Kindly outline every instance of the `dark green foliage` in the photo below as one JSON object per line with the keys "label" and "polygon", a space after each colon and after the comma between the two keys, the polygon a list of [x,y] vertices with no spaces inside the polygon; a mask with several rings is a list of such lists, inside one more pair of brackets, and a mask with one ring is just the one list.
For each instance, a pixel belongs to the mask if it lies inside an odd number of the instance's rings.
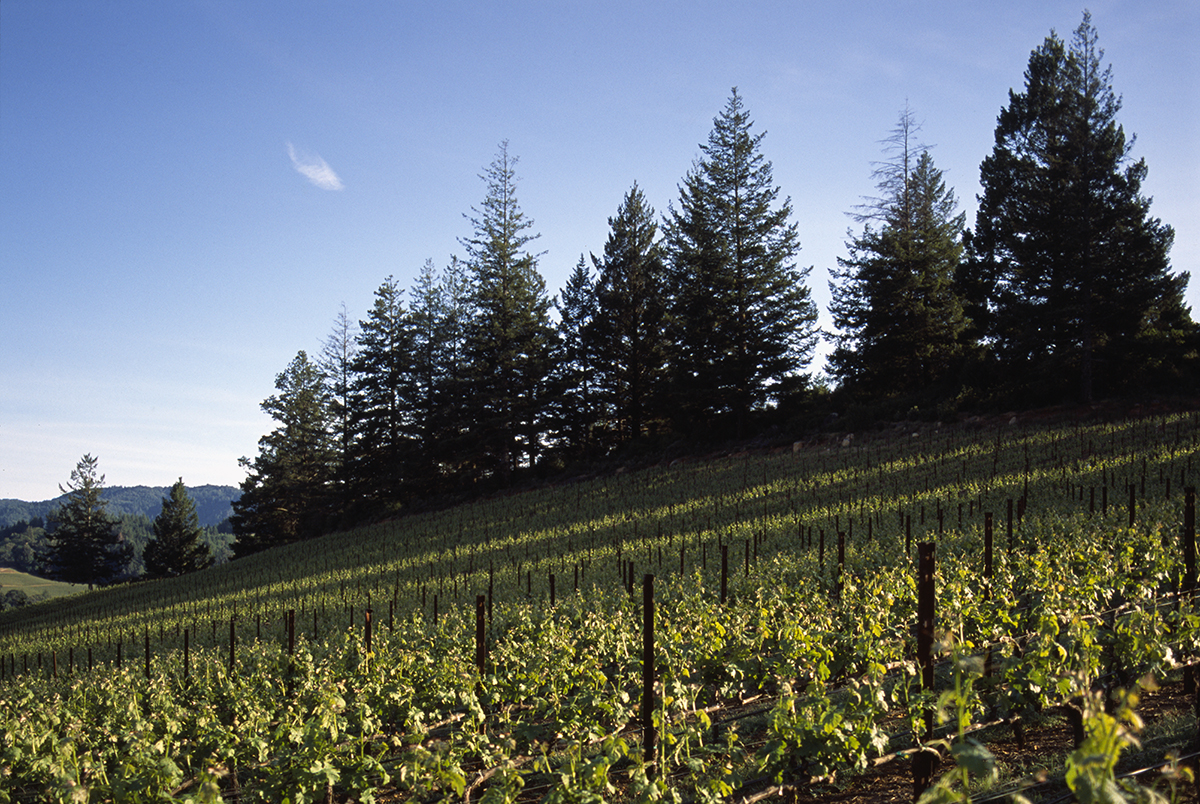
{"label": "dark green foliage", "polygon": [[376,291],[374,304],[360,327],[354,370],[350,424],[353,435],[351,447],[350,493],[353,507],[360,511],[378,511],[403,494],[417,446],[418,433],[414,413],[414,392],[413,351],[411,323],[402,301],[403,291],[390,275]]}
{"label": "dark green foliage", "polygon": [[42,555],[50,548],[43,521],[36,516],[32,522],[21,521],[0,530],[0,566],[8,567],[24,573],[35,574],[42,569]]}
{"label": "dark green foliage", "polygon": [[120,539],[130,547],[132,553],[127,572],[128,577],[139,577],[145,573],[144,556],[145,548],[154,538],[152,521],[148,516],[140,514],[122,514],[117,519],[117,526]]}
{"label": "dark green foliage", "polygon": [[328,397],[322,373],[301,350],[275,382],[278,394],[271,396],[260,405],[280,425],[259,440],[259,455],[252,461],[243,457],[240,462],[249,472],[241,486],[242,496],[233,505],[232,525],[236,535],[235,554],[240,557],[269,547],[321,534],[329,519],[329,486],[335,463],[335,452],[328,427]]}
{"label": "dark green foliage", "polygon": [[849,258],[839,258],[840,271],[833,272],[840,284],[831,283],[833,323],[842,331],[830,360],[831,374],[854,396],[882,399],[948,392],[943,383],[958,366],[963,350],[961,336],[966,326],[962,305],[952,281],[963,256],[962,235],[964,216],[956,211],[956,201],[926,149],[911,142],[916,130],[911,112],[906,109],[895,132],[885,141],[892,157],[875,171],[882,197],[872,200],[856,218],[865,225],[861,236],[850,235]]}
{"label": "dark green foliage", "polygon": [[147,574],[156,577],[173,577],[206,568],[214,562],[208,546],[202,539],[202,533],[194,504],[180,478],[171,489],[169,496],[163,498],[161,512],[153,523],[154,539],[147,544],[143,553],[143,561]]}
{"label": "dark green foliage", "polygon": [[22,590],[10,590],[0,595],[0,612],[22,608],[36,602],[27,593]]}
{"label": "dark green foliage", "polygon": [[597,317],[594,282],[582,254],[556,303],[559,316],[558,332],[560,341],[559,357],[556,364],[555,379],[559,392],[556,396],[560,403],[554,417],[559,451],[572,456],[587,455],[597,446],[596,429],[601,417],[597,391],[599,359],[589,333]]}
{"label": "dark green foliage", "polygon": [[666,414],[666,369],[670,345],[664,328],[667,305],[666,271],[653,210],[636,184],[625,196],[615,216],[608,219],[610,230],[601,260],[592,257],[598,273],[594,291],[596,311],[587,333],[594,353],[595,383],[610,442],[639,438],[649,423],[661,421]]}
{"label": "dark green foliage", "polygon": [[1170,272],[1169,255],[1174,230],[1149,214],[1150,201],[1140,194],[1147,164],[1130,158],[1132,144],[1115,118],[1122,104],[1111,85],[1111,69],[1102,69],[1096,32],[1086,11],[1069,47],[1053,33],[1030,56],[1023,93],[1010,92],[1009,103],[999,115],[993,152],[981,165],[982,197],[962,283],[972,302],[968,310],[982,336],[987,338],[1014,389],[1034,380],[1042,394],[1068,395],[1072,385],[1083,400],[1152,379],[1129,362],[1168,344],[1182,357],[1196,331],[1181,298],[1188,277]]}
{"label": "dark green foliage", "polygon": [[[43,571],[43,556],[49,549],[49,543],[42,519],[35,517],[32,522],[22,522],[0,529],[0,566],[35,575]],[[129,574],[135,576],[143,572],[145,547],[153,539],[153,524],[145,514],[120,514],[118,526],[121,538],[133,548],[134,555],[129,564]],[[201,538],[217,564],[227,561],[231,554],[232,531],[229,520],[225,519],[218,525],[205,525],[201,527]]]}
{"label": "dark green foliage", "polygon": [[414,478],[410,484],[414,493],[422,495],[441,489],[446,479],[457,473],[459,464],[455,449],[462,422],[459,416],[461,405],[460,394],[465,387],[465,328],[470,315],[469,298],[470,283],[463,263],[453,256],[448,266],[438,274],[431,259],[427,260],[412,289],[409,316],[411,322],[415,432],[418,443]]}
{"label": "dark green foliage", "polygon": [[750,413],[779,398],[802,381],[799,371],[809,363],[816,338],[816,310],[804,281],[809,269],[798,269],[793,262],[799,247],[796,225],[790,222],[790,198],[778,204],[779,189],[772,184],[772,166],[759,151],[764,134],[750,134],[752,123],[735,88],[702,149],[704,155],[683,180],[679,209],[670,208],[666,225],[672,299],[670,331],[676,350],[673,360],[674,407],[681,430],[699,433],[721,420],[731,421],[737,433],[744,433]]}
{"label": "dark green foliage", "polygon": [[556,335],[549,318],[550,302],[534,256],[526,248],[537,236],[528,232],[534,223],[525,217],[516,198],[516,158],[509,155],[504,141],[497,156],[482,176],[488,188],[481,209],[473,209],[469,219],[474,230],[472,237],[462,240],[472,278],[472,314],[465,331],[466,387],[459,398],[463,407],[464,458],[470,475],[507,480],[518,468],[535,464],[546,432]]}
{"label": "dark green foliage", "polygon": [[412,405],[417,453],[416,473],[426,479],[435,472],[429,459],[430,447],[434,438],[440,390],[444,388],[449,367],[446,350],[449,345],[444,335],[445,297],[433,260],[427,258],[410,293],[412,300],[408,316],[410,322],[412,375]]}
{"label": "dark green foliage", "polygon": [[134,550],[122,537],[116,520],[108,514],[101,493],[105,476],[98,474],[97,459],[88,454],[83,457],[72,472],[66,488],[59,486],[66,496],[64,502],[52,512],[49,550],[44,557],[47,574],[54,579],[72,583],[86,583],[90,587],[110,583],[121,578],[127,572]]}

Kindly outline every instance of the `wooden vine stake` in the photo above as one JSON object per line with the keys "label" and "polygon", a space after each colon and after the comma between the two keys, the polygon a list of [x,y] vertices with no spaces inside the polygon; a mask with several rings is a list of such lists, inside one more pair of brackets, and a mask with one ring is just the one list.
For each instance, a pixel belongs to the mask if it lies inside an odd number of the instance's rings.
{"label": "wooden vine stake", "polygon": [[[1184,567],[1180,604],[1190,606],[1194,604],[1197,583],[1195,531],[1195,487],[1185,487],[1185,501],[1184,520],[1181,533]],[[1185,692],[1195,696],[1195,709],[1200,714],[1200,687],[1197,683],[1197,668],[1193,666],[1188,668],[1184,675]],[[1197,743],[1200,744],[1200,734],[1197,734]]]}
{"label": "wooden vine stake", "polygon": [[[934,681],[933,649],[936,604],[934,578],[934,543],[924,542],[918,545],[919,558],[917,584],[918,603],[917,612],[917,661],[920,669],[923,690],[933,691]],[[927,750],[918,752],[913,758],[914,802],[932,785],[934,768],[936,764],[936,753]],[[933,712],[925,713],[925,740],[931,739],[933,732]]]}
{"label": "wooden vine stake", "polygon": [[486,658],[485,615],[485,595],[476,595],[475,647],[475,661],[478,672],[481,678],[485,672]]}
{"label": "wooden vine stake", "polygon": [[478,675],[475,689],[484,717],[479,724],[479,732],[484,733],[486,729],[486,719],[488,715],[488,708],[484,698],[484,692],[482,682],[485,672],[487,656],[485,622],[485,612],[486,608],[485,595],[477,594],[475,602],[475,662]]}
{"label": "wooden vine stake", "polygon": [[646,764],[648,777],[653,780],[656,755],[656,732],[653,721],[655,705],[654,693],[655,675],[654,638],[654,574],[645,574],[643,580],[643,673],[642,684],[643,688],[641,713],[644,743],[644,760]]}
{"label": "wooden vine stake", "polygon": [[[288,664],[286,687],[286,693],[289,698],[294,694],[295,672],[294,654],[295,652],[295,609],[289,609],[285,615],[287,636]],[[314,637],[315,635],[315,619],[316,615],[314,610]]]}
{"label": "wooden vine stake", "polygon": [[1136,485],[1130,482],[1128,491],[1129,493],[1128,516],[1128,526],[1131,530],[1134,527],[1136,515]]}
{"label": "wooden vine stake", "polygon": [[1007,539],[1007,555],[1011,558],[1013,547],[1014,538],[1013,519],[1013,502],[1010,497],[1007,501],[1006,521]]}
{"label": "wooden vine stake", "polygon": [[723,606],[727,600],[728,561],[728,545],[721,545],[721,566],[720,589],[720,602]]}
{"label": "wooden vine stake", "polygon": [[837,572],[835,597],[839,602],[842,597],[844,581],[845,557],[845,542],[846,536],[845,532],[839,531],[837,543]]}
{"label": "wooden vine stake", "polygon": [[1194,596],[1197,584],[1195,526],[1195,487],[1190,486],[1185,488],[1185,506],[1182,538],[1185,569],[1183,588],[1185,598],[1190,602]]}
{"label": "wooden vine stake", "polygon": [[[990,601],[993,571],[993,512],[985,512],[984,542],[984,566],[985,588],[984,595],[986,600]],[[992,671],[992,649],[990,643],[985,654],[984,673],[984,678],[990,678]]]}
{"label": "wooden vine stake", "polygon": [[370,607],[364,610],[364,646],[368,663],[373,655],[372,642],[373,632],[373,611]]}

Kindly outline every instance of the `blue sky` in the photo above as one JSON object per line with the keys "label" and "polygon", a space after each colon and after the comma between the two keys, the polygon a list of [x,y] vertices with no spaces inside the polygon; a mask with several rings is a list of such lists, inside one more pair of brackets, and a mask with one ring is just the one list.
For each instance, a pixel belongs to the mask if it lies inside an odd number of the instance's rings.
{"label": "blue sky", "polygon": [[[187,2],[4,0],[0,17],[0,498],[50,499],[84,453],[96,454],[109,485],[236,484],[244,475],[236,463],[272,425],[258,407],[297,350],[317,353],[343,301],[354,320],[363,317],[380,282],[392,274],[407,288],[426,259],[445,265],[471,231],[463,215],[484,198],[480,175],[504,139],[520,160],[518,198],[540,234],[540,268],[553,294],[583,253],[602,251],[609,218],[635,180],[660,214],[667,207],[734,85],[744,97],[784,195],[791,197],[813,292],[827,327],[827,271],[844,252],[849,210],[872,192],[871,164],[907,102],[973,225],[979,164],[991,151],[996,116],[1013,88],[1020,90],[1030,51],[1054,28],[1066,39],[1081,20],[1083,5],[1055,0],[996,3],[597,2]],[[1200,11],[1193,0],[1094,3],[1089,7],[1124,107],[1119,119],[1148,163],[1152,213],[1176,228],[1173,269],[1200,274]],[[1200,312],[1196,278],[1188,302]]]}

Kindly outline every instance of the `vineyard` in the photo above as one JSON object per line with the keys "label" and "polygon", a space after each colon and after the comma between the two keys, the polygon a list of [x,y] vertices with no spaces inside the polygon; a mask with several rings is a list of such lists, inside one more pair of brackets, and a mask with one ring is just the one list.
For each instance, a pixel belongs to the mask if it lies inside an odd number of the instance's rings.
{"label": "vineyard", "polygon": [[[934,800],[1002,800],[1039,791],[995,781],[998,760],[976,734],[1000,723],[1021,741],[1049,711],[1066,713],[1086,760],[1053,770],[1074,790],[1100,789],[1136,725],[1139,687],[1190,674],[1200,655],[1200,619],[1196,606],[1194,494],[1200,415],[1185,413],[1107,422],[925,424],[588,478],[393,521],[263,553],[190,576],[65,598],[0,618],[0,801],[548,801],[751,801],[782,793],[814,795],[872,767],[899,766]],[[1187,740],[1159,759],[1169,771],[1194,748],[1195,723]]]}

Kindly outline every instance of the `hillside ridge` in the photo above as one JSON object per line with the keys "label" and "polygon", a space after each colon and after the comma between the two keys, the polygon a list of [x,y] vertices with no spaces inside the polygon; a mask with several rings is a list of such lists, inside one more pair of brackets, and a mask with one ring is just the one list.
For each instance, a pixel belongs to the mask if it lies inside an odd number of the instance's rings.
{"label": "hillside ridge", "polygon": [[[108,504],[109,513],[118,516],[126,514],[147,516],[152,519],[161,511],[162,499],[170,494],[170,486],[153,487],[140,485],[136,486],[114,486],[103,488],[102,497]],[[217,525],[232,514],[231,502],[239,498],[241,493],[237,487],[206,484],[201,486],[187,487],[188,492],[195,504],[201,526]],[[62,504],[67,495],[61,495],[53,499],[34,502],[12,499],[0,499],[0,528],[5,528],[22,521],[29,521],[36,517],[45,519],[53,509]]]}

